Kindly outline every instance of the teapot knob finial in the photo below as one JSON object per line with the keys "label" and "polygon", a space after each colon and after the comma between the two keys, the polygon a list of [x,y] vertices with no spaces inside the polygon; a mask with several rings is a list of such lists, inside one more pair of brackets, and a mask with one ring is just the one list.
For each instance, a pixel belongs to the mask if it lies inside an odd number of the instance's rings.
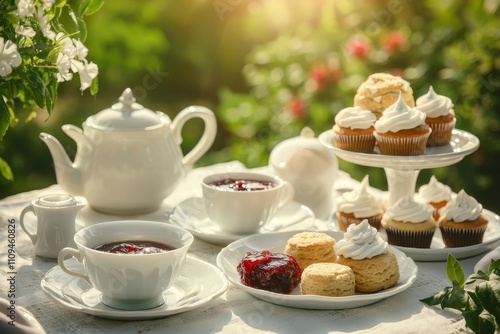
{"label": "teapot knob finial", "polygon": [[301,137],[310,138],[314,138],[315,135],[313,130],[312,129],[308,127],[304,127],[301,131],[300,135]]}
{"label": "teapot knob finial", "polygon": [[133,95],[132,91],[130,88],[126,88],[119,99],[120,103],[121,101],[125,107],[127,107],[131,108],[133,104],[136,100],[134,96]]}

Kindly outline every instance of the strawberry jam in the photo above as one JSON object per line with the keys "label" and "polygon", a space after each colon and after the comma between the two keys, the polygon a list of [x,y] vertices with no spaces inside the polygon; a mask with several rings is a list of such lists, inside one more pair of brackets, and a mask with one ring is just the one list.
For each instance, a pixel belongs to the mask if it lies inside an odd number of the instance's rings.
{"label": "strawberry jam", "polygon": [[278,293],[289,294],[299,285],[302,271],[296,259],[289,255],[284,253],[272,252],[265,250],[258,252],[248,252],[244,257],[237,267],[242,283],[248,286],[259,289]]}

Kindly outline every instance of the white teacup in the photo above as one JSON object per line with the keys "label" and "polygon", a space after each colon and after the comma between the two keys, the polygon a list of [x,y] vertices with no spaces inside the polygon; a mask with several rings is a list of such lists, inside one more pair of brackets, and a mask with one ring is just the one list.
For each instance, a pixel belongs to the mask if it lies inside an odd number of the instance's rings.
{"label": "white teacup", "polygon": [[[289,203],[294,197],[294,190],[292,185],[276,177],[256,172],[228,172],[213,174],[205,177],[202,181],[202,188],[206,211],[210,220],[217,224],[223,232],[234,234],[248,234],[257,232],[262,226],[271,220],[277,211]],[[269,183],[273,185],[263,190],[241,191],[233,190],[215,186],[214,183],[222,180],[249,181],[256,181],[260,183]]]}
{"label": "white teacup", "polygon": [[[36,255],[47,258],[57,259],[60,250],[69,246],[75,246],[73,239],[75,232],[75,219],[77,214],[85,205],[84,203],[71,196],[64,194],[50,194],[32,200],[30,204],[23,209],[20,215],[20,226],[30,238],[34,246],[34,251]],[[32,212],[36,217],[36,230],[32,232],[26,225],[25,220],[25,215]]]}
{"label": "white teacup", "polygon": [[[101,300],[104,304],[117,309],[134,310],[150,309],[161,305],[165,302],[164,291],[173,285],[178,278],[188,250],[194,239],[191,233],[182,228],[168,224],[159,222],[135,220],[127,220],[99,223],[82,229],[76,233],[74,239],[79,250],[68,247],[61,250],[58,259],[58,263],[62,270],[68,274],[82,278],[94,286],[94,288],[101,292]],[[129,241],[131,240],[154,241],[174,248],[168,252],[149,254],[123,254],[111,253],[94,249],[101,245],[121,241]],[[83,263],[84,273],[73,271],[65,265],[64,260],[67,255],[72,255],[79,261]]]}

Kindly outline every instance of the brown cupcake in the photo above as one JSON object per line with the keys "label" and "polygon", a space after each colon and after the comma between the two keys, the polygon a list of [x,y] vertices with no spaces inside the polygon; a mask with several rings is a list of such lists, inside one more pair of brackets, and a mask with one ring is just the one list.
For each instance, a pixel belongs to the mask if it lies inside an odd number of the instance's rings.
{"label": "brown cupcake", "polygon": [[336,124],[332,127],[335,147],[345,150],[357,152],[368,153],[372,153],[375,145],[375,138],[373,134],[374,129],[373,125],[377,117],[369,110],[362,109],[358,107],[348,107],[339,111],[335,117]]}
{"label": "brown cupcake", "polygon": [[[482,213],[482,205],[477,202],[474,198],[466,194],[462,189],[455,198],[448,202],[441,212],[441,217],[438,222],[439,227],[442,235],[443,241],[447,247],[464,247],[482,243],[484,235],[489,222],[488,218]],[[464,219],[464,216],[469,217],[468,219]]]}
{"label": "brown cupcake", "polygon": [[411,129],[406,129],[395,132],[379,132],[375,131],[374,135],[378,144],[381,154],[400,156],[408,156],[421,155],[425,154],[428,138],[432,131],[427,124],[423,124]]}

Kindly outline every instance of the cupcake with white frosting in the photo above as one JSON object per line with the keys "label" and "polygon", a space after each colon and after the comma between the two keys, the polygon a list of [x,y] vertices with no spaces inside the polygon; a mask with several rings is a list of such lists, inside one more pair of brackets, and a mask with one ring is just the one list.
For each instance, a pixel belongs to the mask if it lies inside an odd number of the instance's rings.
{"label": "cupcake with white frosting", "polygon": [[417,155],[421,155],[425,153],[426,146],[428,138],[432,130],[425,122],[426,114],[419,110],[408,106],[400,95],[399,99],[392,105],[386,109],[380,118],[374,123],[374,135],[378,144],[381,154],[402,156]]}
{"label": "cupcake with white frosting", "polygon": [[438,181],[436,177],[432,175],[428,184],[425,184],[420,187],[417,194],[417,199],[422,202],[432,205],[434,209],[433,216],[436,221],[440,218],[440,209],[446,205],[452,198],[452,191],[450,187]]}
{"label": "cupcake with white frosting", "polygon": [[489,222],[488,218],[482,213],[483,209],[482,205],[473,197],[468,195],[464,190],[461,190],[456,197],[446,204],[441,210],[441,217],[438,222],[439,227],[442,235],[443,241],[447,247],[461,247],[473,245],[481,243]]}
{"label": "cupcake with white frosting", "polygon": [[346,231],[349,225],[354,224],[359,224],[366,219],[370,225],[374,227],[378,230],[381,228],[381,220],[383,215],[382,200],[372,193],[369,189],[368,175],[366,175],[357,188],[343,194],[336,199],[336,212],[337,222],[340,230]]}
{"label": "cupcake with white frosting", "polygon": [[335,125],[333,126],[334,142],[336,147],[345,150],[366,153],[370,153],[373,151],[375,144],[375,138],[373,134],[373,126],[376,120],[376,116],[369,110],[363,109],[359,107],[348,107],[339,111],[335,117]]}
{"label": "cupcake with white frosting", "polygon": [[429,204],[418,202],[414,199],[412,195],[406,195],[398,200],[396,203],[388,207],[382,219],[382,225],[386,231],[389,244],[405,247],[420,248],[429,248],[435,231],[437,227],[436,221],[433,217],[433,207]]}
{"label": "cupcake with white frosting", "polygon": [[349,226],[342,239],[335,244],[334,249],[337,256],[337,263],[348,266],[353,270],[355,277],[355,290],[359,292],[375,292],[392,287],[398,282],[400,276],[399,267],[396,256],[389,250],[388,243],[383,240],[379,232],[369,224],[367,220],[363,220],[359,225],[354,224]]}
{"label": "cupcake with white frosting", "polygon": [[429,125],[432,130],[427,142],[427,146],[442,146],[450,143],[452,132],[455,126],[456,120],[451,99],[445,96],[436,94],[432,86],[430,86],[428,92],[416,100],[416,108],[420,110],[426,114],[425,122]]}

